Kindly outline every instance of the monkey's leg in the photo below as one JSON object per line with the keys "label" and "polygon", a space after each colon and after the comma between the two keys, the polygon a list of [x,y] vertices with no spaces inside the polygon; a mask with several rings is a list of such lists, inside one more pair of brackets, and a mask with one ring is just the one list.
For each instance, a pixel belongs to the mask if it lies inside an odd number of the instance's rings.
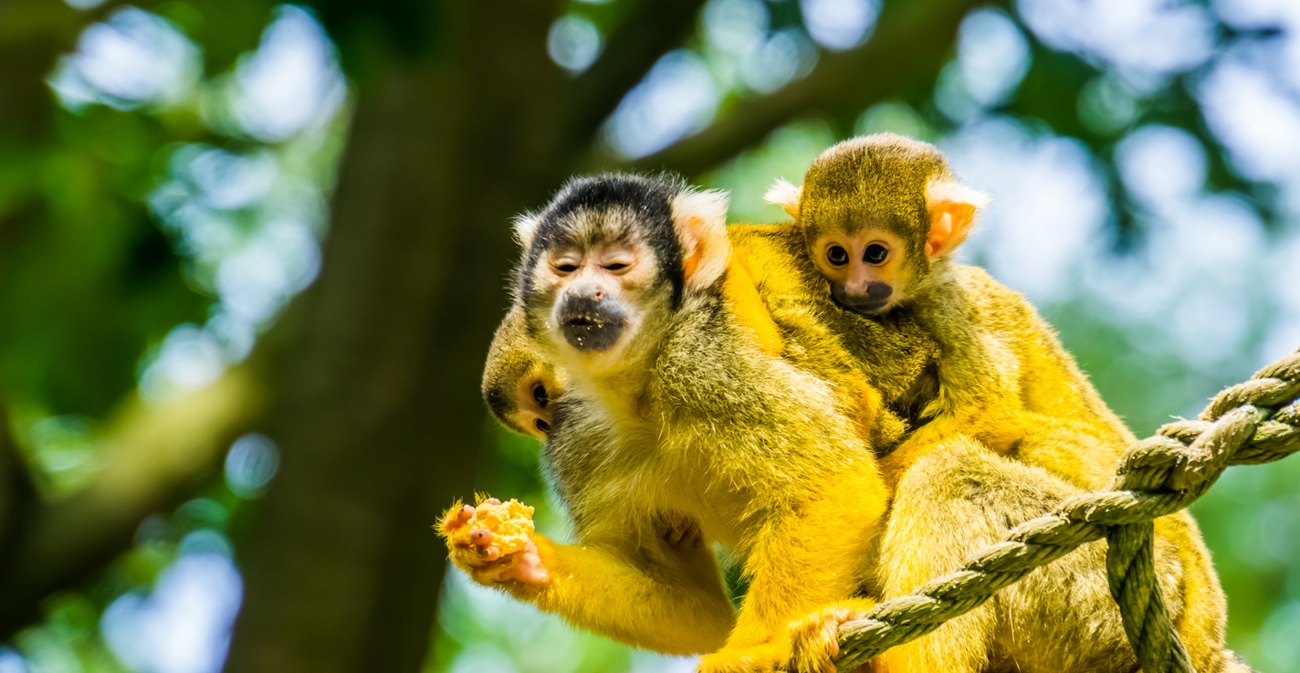
{"label": "monkey's leg", "polygon": [[735,626],[723,649],[700,660],[700,673],[752,673],[785,670],[791,655],[789,626],[818,610],[849,601],[863,584],[870,565],[869,558],[888,499],[879,472],[855,468],[825,478],[821,495],[768,520],[746,557],[745,572],[752,579]]}
{"label": "monkey's leg", "polygon": [[1026,464],[1038,466],[1074,485],[1087,490],[1106,489],[1113,480],[1126,444],[1106,427],[1026,411],[1022,416],[1025,433],[1010,456]]}
{"label": "monkey's leg", "polygon": [[[995,541],[1007,528],[1005,520],[980,501],[984,491],[1000,488],[993,470],[967,468],[967,462],[983,465],[983,459],[997,459],[985,447],[962,435],[920,454],[900,478],[882,543],[879,565],[884,600],[906,595],[929,580],[958,568],[971,552]],[[995,626],[995,616],[988,604],[949,621],[928,635],[889,650],[873,660],[874,670],[892,673],[939,671],[954,673],[974,673],[985,668]]]}
{"label": "monkey's leg", "polygon": [[[630,644],[670,654],[691,654],[711,651],[722,645],[734,621],[733,609],[726,598],[716,564],[709,550],[701,545],[682,545],[664,539],[661,523],[648,520],[641,526],[632,524],[620,529],[624,536],[605,533],[601,540],[589,539],[582,544],[559,544],[533,532],[525,550],[502,556],[492,552],[494,530],[475,530],[471,545],[450,547],[453,562],[480,584],[505,590],[519,599],[559,615],[576,625]],[[467,515],[449,513],[443,527],[458,528],[470,519]],[[505,522],[500,522],[497,528],[506,530]]]}
{"label": "monkey's leg", "polygon": [[1028,428],[1021,414],[1003,405],[975,402],[958,414],[943,414],[919,427],[880,462],[880,468],[889,484],[897,484],[915,463],[930,452],[941,449],[956,438],[973,438],[982,450],[1006,455],[1022,440]]}

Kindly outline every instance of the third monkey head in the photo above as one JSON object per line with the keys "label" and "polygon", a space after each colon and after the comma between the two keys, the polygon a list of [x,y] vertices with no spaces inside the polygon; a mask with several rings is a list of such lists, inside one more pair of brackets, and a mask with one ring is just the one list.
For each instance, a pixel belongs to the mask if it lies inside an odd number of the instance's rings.
{"label": "third monkey head", "polygon": [[526,318],[523,308],[515,305],[508,313],[494,335],[482,379],[481,390],[484,399],[493,415],[508,428],[544,441],[552,429],[555,404],[564,391],[560,374],[539,355],[527,333]]}
{"label": "third monkey head", "polygon": [[691,294],[717,281],[725,271],[730,250],[725,231],[726,197],[720,193],[694,191],[675,179],[612,174],[572,180],[540,213],[518,218],[516,231],[525,248],[517,273],[517,297],[526,310],[529,328],[568,370],[599,375],[611,374],[637,363],[633,361],[650,353],[664,324]]}
{"label": "third monkey head", "polygon": [[833,298],[843,308],[866,315],[880,315],[908,300],[924,282],[933,265],[946,259],[968,235],[978,209],[987,203],[987,197],[957,181],[942,154],[933,145],[894,134],[883,133],[849,139],[830,148],[813,160],[800,187],[779,180],[766,196],[798,220],[812,261],[829,282]]}

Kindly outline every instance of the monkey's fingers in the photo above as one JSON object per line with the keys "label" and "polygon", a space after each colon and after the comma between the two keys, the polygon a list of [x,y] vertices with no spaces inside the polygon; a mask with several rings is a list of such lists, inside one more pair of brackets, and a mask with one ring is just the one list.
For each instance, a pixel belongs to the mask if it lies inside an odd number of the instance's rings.
{"label": "monkey's fingers", "polygon": [[550,582],[549,572],[544,566],[535,544],[530,542],[527,548],[521,551],[502,556],[496,547],[489,547],[488,555],[480,557],[475,565],[467,570],[473,580],[483,585],[490,586],[509,581],[515,581],[525,584],[542,586]]}
{"label": "monkey's fingers", "polygon": [[476,510],[473,506],[465,505],[459,509],[450,511],[445,515],[442,524],[442,529],[446,532],[451,532],[459,529],[472,519]]}
{"label": "monkey's fingers", "polygon": [[702,534],[694,521],[678,513],[663,514],[659,525],[663,528],[661,534],[664,540],[671,545],[685,549],[699,549],[703,543]]}
{"label": "monkey's fingers", "polygon": [[864,599],[857,599],[825,608],[791,624],[788,629],[791,645],[790,661],[787,668],[793,673],[837,673],[834,659],[839,653],[837,634],[841,624],[863,616],[874,606],[874,602]]}
{"label": "monkey's fingers", "polygon": [[542,586],[550,582],[549,574],[542,562],[534,544],[531,549],[518,553],[519,558],[509,573],[508,578],[526,584]]}
{"label": "monkey's fingers", "polygon": [[495,537],[493,533],[486,529],[481,528],[470,531],[468,545],[481,551],[487,548]]}

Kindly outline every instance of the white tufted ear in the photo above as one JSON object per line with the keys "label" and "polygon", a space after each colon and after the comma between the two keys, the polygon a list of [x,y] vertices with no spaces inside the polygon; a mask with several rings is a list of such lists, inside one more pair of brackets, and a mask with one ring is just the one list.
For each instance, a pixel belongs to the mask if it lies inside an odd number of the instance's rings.
{"label": "white tufted ear", "polygon": [[536,215],[529,213],[524,213],[514,217],[513,226],[516,240],[523,249],[527,250],[531,245],[532,239],[536,231],[539,221]]}
{"label": "white tufted ear", "polygon": [[682,191],[672,202],[674,226],[682,246],[686,287],[692,289],[702,289],[710,286],[723,275],[729,262],[730,246],[726,229],[726,216],[728,205],[728,195],[720,190],[703,191]]}
{"label": "white tufted ear", "polygon": [[927,256],[932,258],[946,255],[954,251],[966,238],[972,230],[978,210],[986,206],[991,200],[989,196],[952,179],[938,179],[928,184],[926,192],[927,208],[930,214],[931,226],[925,249]]}
{"label": "white tufted ear", "polygon": [[784,179],[777,179],[765,194],[764,199],[768,202],[780,207],[793,218],[798,218],[801,195],[801,187],[795,185]]}

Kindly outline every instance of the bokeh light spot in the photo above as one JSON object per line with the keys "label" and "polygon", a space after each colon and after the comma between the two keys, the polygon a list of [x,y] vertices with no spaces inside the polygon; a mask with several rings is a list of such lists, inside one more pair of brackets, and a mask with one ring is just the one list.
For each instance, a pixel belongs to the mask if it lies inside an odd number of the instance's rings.
{"label": "bokeh light spot", "polygon": [[150,673],[217,673],[221,668],[229,643],[231,626],[238,610],[242,594],[242,582],[238,572],[228,557],[220,554],[203,553],[181,556],[162,573],[150,595],[129,593],[117,599],[106,608],[101,619],[101,629],[105,639],[115,655],[132,670]]}
{"label": "bokeh light spot", "polygon": [[232,492],[243,498],[256,498],[262,494],[278,470],[279,462],[279,449],[267,436],[259,434],[250,434],[241,437],[233,443],[225,462],[225,473],[227,485]]}
{"label": "bokeh light spot", "polygon": [[1028,71],[1030,63],[1030,53],[1028,43],[1018,27],[1005,13],[991,8],[972,12],[961,23],[958,39],[958,61],[963,84],[970,96],[982,107],[992,107],[1007,100],[1019,85]]}
{"label": "bokeh light spot", "polygon": [[680,50],[665,55],[652,69],[644,81],[636,86],[624,99],[606,125],[605,139],[618,154],[628,158],[645,156],[663,148],[682,137],[703,128],[713,117],[717,106],[719,93],[706,65],[699,56],[688,51]]}
{"label": "bokeh light spot", "polygon": [[312,15],[305,10],[294,6],[281,6],[276,12],[276,17],[264,33],[257,51],[239,64],[236,74],[236,85],[231,94],[233,116],[243,130],[256,139],[272,142],[284,140],[311,126],[324,123],[334,117],[345,97],[346,85],[338,65],[333,46],[324,30]]}
{"label": "bokeh light spot", "polygon": [[800,4],[805,26],[812,39],[825,48],[833,50],[844,50],[852,48],[864,42],[870,35],[880,11],[880,0],[801,0]]}
{"label": "bokeh light spot", "polygon": [[570,72],[576,73],[581,72],[588,68],[600,54],[602,43],[600,32],[590,20],[580,15],[570,14],[554,21],[548,34],[547,46],[549,54],[553,61]]}
{"label": "bokeh light spot", "polygon": [[64,106],[74,110],[96,103],[124,110],[134,109],[148,104],[165,105],[178,101],[195,86],[201,73],[198,48],[168,21],[157,15],[132,7],[116,10],[105,22],[92,24],[81,33],[75,53],[62,59],[48,81]]}

